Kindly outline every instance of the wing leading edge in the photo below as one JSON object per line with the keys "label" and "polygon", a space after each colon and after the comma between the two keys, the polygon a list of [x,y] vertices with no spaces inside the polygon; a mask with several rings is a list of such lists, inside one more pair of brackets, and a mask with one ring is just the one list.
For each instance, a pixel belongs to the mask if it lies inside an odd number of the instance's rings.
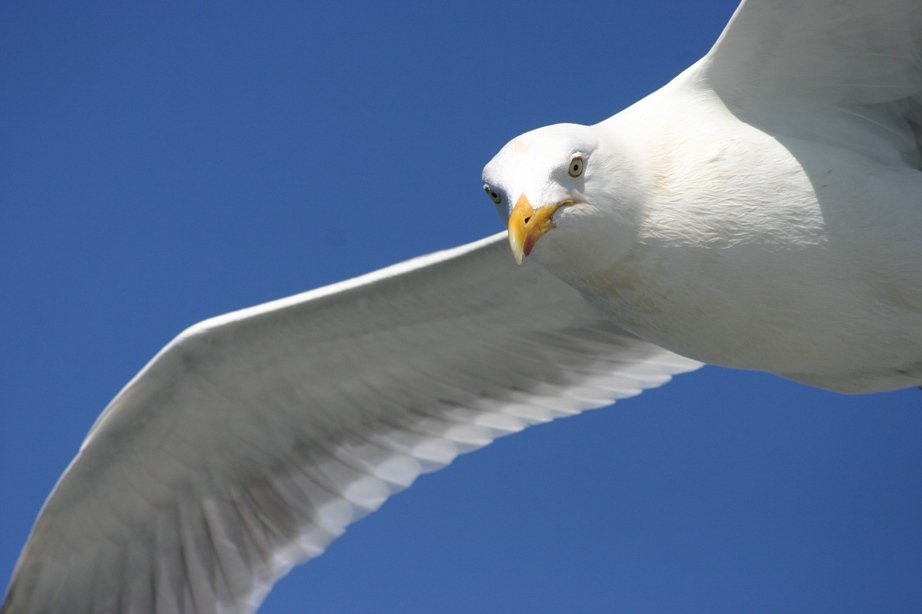
{"label": "wing leading edge", "polygon": [[409,486],[419,474],[442,468],[457,456],[529,426],[605,405],[667,382],[672,375],[701,365],[635,338],[604,319],[573,290],[535,266],[516,267],[508,255],[504,233],[470,245],[412,260],[356,279],[209,320],[188,329],[161,351],[110,403],[46,503],[17,566],[3,611],[136,612],[243,612],[255,610],[275,581],[294,565],[318,555],[354,521],[377,509],[389,496]]}

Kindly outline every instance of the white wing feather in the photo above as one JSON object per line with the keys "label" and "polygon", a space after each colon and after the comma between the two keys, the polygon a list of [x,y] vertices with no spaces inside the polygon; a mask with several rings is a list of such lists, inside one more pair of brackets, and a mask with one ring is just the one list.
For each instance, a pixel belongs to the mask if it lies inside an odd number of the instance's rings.
{"label": "white wing feather", "polygon": [[814,140],[852,149],[882,162],[906,164],[917,169],[922,165],[919,140],[922,118],[922,3],[916,0],[744,0],[707,57],[699,64],[704,82],[717,93],[731,111],[750,124],[769,128],[769,132]]}
{"label": "white wing feather", "polygon": [[502,234],[471,245],[406,262],[360,278],[202,322],[175,338],[121,391],[104,412],[43,509],[15,571],[4,612],[245,612],[255,610],[275,581],[297,563],[318,555],[352,522],[377,509],[390,495],[410,485],[420,473],[442,468],[460,454],[532,425],[604,405],[669,381],[670,375],[700,366],[625,333],[593,311],[576,292],[535,266],[514,266]]}

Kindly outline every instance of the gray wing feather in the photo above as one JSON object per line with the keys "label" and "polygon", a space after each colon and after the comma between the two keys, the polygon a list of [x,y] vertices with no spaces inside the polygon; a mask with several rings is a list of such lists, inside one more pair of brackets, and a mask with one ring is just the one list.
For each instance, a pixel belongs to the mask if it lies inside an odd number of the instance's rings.
{"label": "gray wing feather", "polygon": [[502,234],[461,248],[428,256],[339,284],[206,321],[184,332],[159,353],[110,403],[45,505],[17,566],[3,612],[247,612],[255,610],[275,581],[296,564],[318,555],[353,522],[373,511],[423,473],[443,467],[454,458],[528,426],[601,406],[669,381],[671,375],[700,365],[637,339],[599,316],[577,293],[535,266],[514,266]]}

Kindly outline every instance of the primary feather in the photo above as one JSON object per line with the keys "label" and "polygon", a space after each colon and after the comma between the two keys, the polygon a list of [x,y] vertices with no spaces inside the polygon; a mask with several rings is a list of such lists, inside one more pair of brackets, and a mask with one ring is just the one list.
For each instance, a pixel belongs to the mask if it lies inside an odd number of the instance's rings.
{"label": "primary feather", "polygon": [[68,612],[241,612],[255,610],[273,583],[296,563],[318,555],[354,521],[377,509],[390,495],[410,485],[419,474],[443,467],[459,455],[531,425],[604,405],[669,381],[670,375],[700,365],[624,333],[584,302],[577,293],[534,265],[518,270],[506,251],[504,234],[477,243],[421,258],[356,279],[199,323],[170,343],[119,393],[97,422],[43,510],[20,560],[4,611],[57,611],[66,603]]}

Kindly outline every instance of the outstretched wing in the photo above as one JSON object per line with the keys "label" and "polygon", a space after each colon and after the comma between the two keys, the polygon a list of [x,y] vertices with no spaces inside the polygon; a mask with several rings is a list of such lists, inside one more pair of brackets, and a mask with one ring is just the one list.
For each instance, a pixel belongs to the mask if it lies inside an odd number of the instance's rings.
{"label": "outstretched wing", "polygon": [[922,164],[919,139],[922,111],[922,3],[916,0],[746,0],[740,5],[724,32],[701,64],[701,75],[732,111],[749,122],[774,131],[845,146],[887,163],[903,163],[919,169]]}
{"label": "outstretched wing", "polygon": [[3,612],[243,612],[255,610],[274,582],[295,564],[318,555],[355,520],[378,508],[390,495],[410,485],[419,474],[443,467],[459,455],[528,426],[599,407],[669,381],[671,375],[700,365],[638,339],[599,316],[576,292],[534,265],[516,267],[506,250],[504,233],[473,244],[423,257],[342,283],[208,320],[188,329],[161,351],[116,397],[105,410],[42,510],[16,569]]}

